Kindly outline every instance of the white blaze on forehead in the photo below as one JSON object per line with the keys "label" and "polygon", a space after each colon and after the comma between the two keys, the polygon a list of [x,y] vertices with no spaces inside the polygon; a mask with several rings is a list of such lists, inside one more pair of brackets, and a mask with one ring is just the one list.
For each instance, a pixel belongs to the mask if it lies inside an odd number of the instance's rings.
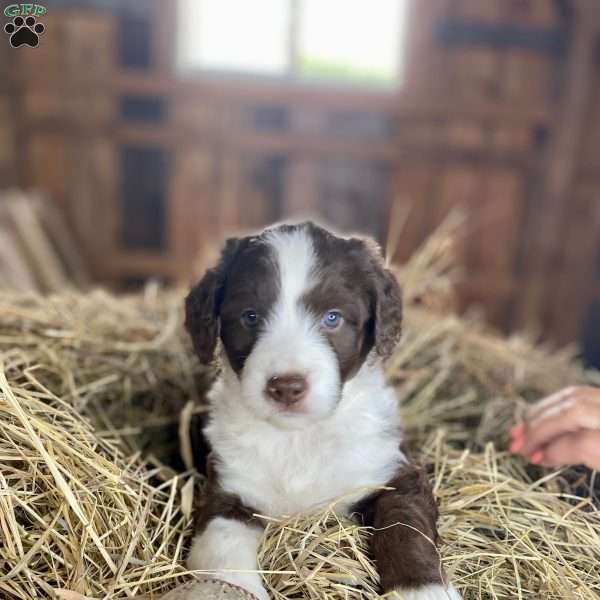
{"label": "white blaze on forehead", "polygon": [[308,419],[313,420],[332,413],[340,397],[340,380],[337,356],[319,326],[319,315],[311,314],[301,299],[317,283],[318,271],[317,257],[310,232],[305,228],[288,230],[277,229],[266,233],[265,240],[272,250],[277,269],[278,296],[265,321],[255,345],[247,359],[241,377],[242,393],[246,402],[259,414],[268,419],[280,419],[281,408],[265,395],[265,387],[270,378],[290,373],[299,374],[307,378],[308,392],[299,411]]}
{"label": "white blaze on forehead", "polygon": [[293,309],[297,304],[300,297],[314,285],[316,265],[316,258],[311,237],[303,228],[286,232],[274,230],[267,234],[266,241],[274,250],[279,272],[280,291],[279,292],[278,309]]}

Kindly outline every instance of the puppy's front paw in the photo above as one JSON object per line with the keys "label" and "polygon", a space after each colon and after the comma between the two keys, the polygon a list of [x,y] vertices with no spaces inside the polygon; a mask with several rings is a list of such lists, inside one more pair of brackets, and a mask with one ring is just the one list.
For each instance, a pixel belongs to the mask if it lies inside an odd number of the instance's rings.
{"label": "puppy's front paw", "polygon": [[446,589],[444,586],[437,584],[433,584],[409,589],[397,589],[389,596],[395,600],[462,600],[461,596],[451,584]]}

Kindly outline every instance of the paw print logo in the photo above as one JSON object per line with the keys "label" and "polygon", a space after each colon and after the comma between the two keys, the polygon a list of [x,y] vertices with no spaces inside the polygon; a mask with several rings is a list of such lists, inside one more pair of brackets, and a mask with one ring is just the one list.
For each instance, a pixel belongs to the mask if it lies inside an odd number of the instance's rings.
{"label": "paw print logo", "polygon": [[5,32],[10,35],[10,45],[15,48],[25,45],[32,47],[36,47],[39,42],[39,36],[44,33],[46,27],[41,23],[37,23],[35,17],[29,16],[25,19],[20,16],[16,16],[12,22],[6,24],[4,28]]}

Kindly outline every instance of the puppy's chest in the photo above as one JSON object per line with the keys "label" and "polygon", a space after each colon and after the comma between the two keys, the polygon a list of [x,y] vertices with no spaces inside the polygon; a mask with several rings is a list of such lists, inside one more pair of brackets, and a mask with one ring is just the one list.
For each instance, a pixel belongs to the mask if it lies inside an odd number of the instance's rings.
{"label": "puppy's chest", "polygon": [[258,433],[248,434],[234,444],[226,444],[216,449],[221,459],[219,463],[219,479],[224,489],[239,496],[245,504],[269,516],[288,515],[306,510],[345,497],[337,506],[338,512],[343,512],[361,497],[369,493],[369,488],[383,485],[391,479],[402,459],[398,439],[391,436],[367,436],[352,438],[350,432],[347,436],[329,435],[325,432],[316,432],[310,435],[291,432],[266,435]]}

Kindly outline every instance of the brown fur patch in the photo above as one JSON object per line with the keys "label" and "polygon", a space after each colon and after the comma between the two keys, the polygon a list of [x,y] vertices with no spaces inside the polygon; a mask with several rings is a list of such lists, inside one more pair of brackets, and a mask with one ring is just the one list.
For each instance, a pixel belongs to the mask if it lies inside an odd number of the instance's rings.
{"label": "brown fur patch", "polygon": [[[254,238],[245,238],[242,243],[242,249],[237,253],[228,270],[219,312],[221,340],[230,363],[235,372],[239,374],[259,337],[263,326],[271,311],[279,293],[279,275],[271,247],[264,243],[259,236]],[[242,322],[242,313],[249,309],[255,311],[258,319],[256,326],[248,329]]]}
{"label": "brown fur patch", "polygon": [[332,309],[339,309],[345,317],[344,326],[337,330],[325,333],[338,358],[342,382],[350,379],[359,369],[373,345],[383,358],[389,356],[400,336],[402,315],[401,304],[401,292],[394,276],[384,268],[380,250],[374,242],[357,238],[340,238],[311,223],[301,226],[306,228],[312,239],[318,263],[318,284],[304,295],[304,304],[317,317]]}
{"label": "brown fur patch", "polygon": [[[239,374],[261,331],[261,326],[275,301],[278,289],[277,269],[269,246],[259,237],[231,238],[227,242],[218,265],[208,271],[199,283],[191,290],[186,299],[186,327],[191,337],[197,354],[202,363],[210,363],[213,359],[218,338],[220,337],[232,368]],[[255,328],[245,328],[241,321],[242,313],[248,309],[256,310],[259,320]]]}
{"label": "brown fur patch", "polygon": [[401,467],[394,479],[386,485],[395,489],[378,492],[360,502],[353,513],[367,526],[373,527],[374,531],[371,540],[371,550],[381,578],[382,591],[385,593],[398,588],[416,588],[430,584],[442,584],[443,580],[439,557],[436,546],[438,538],[436,523],[438,515],[437,506],[429,483],[424,474],[412,464],[406,464]]}
{"label": "brown fur patch", "polygon": [[259,525],[262,523],[254,515],[257,511],[245,505],[237,495],[226,492],[220,487],[216,465],[218,459],[212,452],[207,458],[207,488],[199,497],[194,507],[194,514],[195,520],[194,524],[196,533],[202,533],[212,518],[221,517]]}

